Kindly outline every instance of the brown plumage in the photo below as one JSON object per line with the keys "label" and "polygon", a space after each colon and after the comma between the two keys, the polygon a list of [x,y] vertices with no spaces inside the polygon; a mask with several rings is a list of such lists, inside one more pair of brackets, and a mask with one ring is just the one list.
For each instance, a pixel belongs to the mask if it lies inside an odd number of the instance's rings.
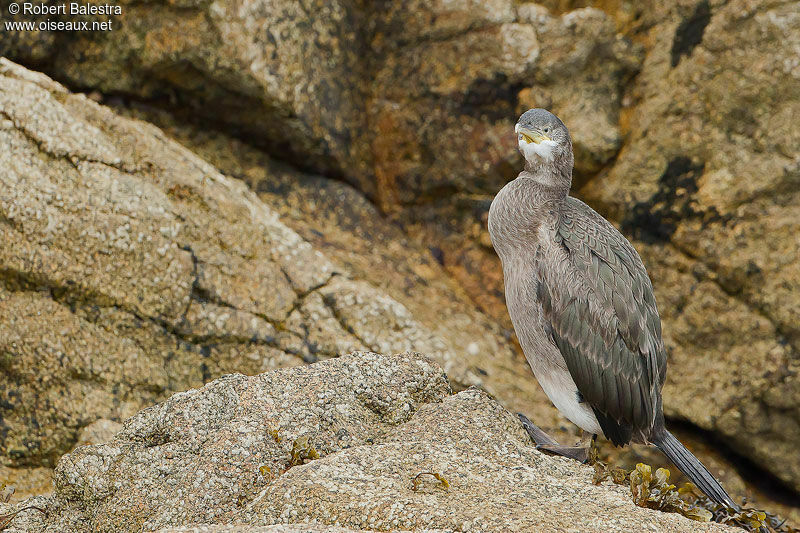
{"label": "brown plumage", "polygon": [[545,110],[533,109],[522,115],[516,127],[520,149],[526,161],[525,170],[498,193],[489,211],[489,228],[494,246],[503,264],[506,300],[515,330],[531,367],[547,395],[566,417],[590,433],[601,434],[620,447],[632,441],[657,445],[698,487],[720,504],[736,507],[724,489],[696,458],[665,428],[660,392],[666,376],[667,357],[662,338],[661,325],[650,279],[637,252],[619,231],[583,202],[568,196],[573,166],[572,143],[567,129],[559,119]]}

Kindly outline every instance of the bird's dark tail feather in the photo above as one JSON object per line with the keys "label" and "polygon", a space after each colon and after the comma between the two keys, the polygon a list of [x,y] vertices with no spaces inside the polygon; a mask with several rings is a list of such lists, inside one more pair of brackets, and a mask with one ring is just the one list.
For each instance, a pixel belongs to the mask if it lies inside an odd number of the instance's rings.
{"label": "bird's dark tail feather", "polygon": [[721,485],[699,460],[673,435],[668,430],[664,429],[650,439],[690,480],[694,484],[710,498],[718,504],[738,510],[740,509]]}

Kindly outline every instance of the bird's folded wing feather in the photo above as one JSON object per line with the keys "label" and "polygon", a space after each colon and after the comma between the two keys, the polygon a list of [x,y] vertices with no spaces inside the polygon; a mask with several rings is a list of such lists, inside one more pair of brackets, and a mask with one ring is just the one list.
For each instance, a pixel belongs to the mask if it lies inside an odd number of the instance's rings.
{"label": "bird's folded wing feather", "polygon": [[583,203],[570,197],[562,214],[556,234],[556,253],[544,255],[536,293],[542,308],[542,317],[562,355],[581,395],[592,406],[607,437],[617,444],[623,444],[630,440],[632,431],[645,433],[653,424],[666,371],[666,356],[661,335],[661,327],[651,284],[641,260],[631,245],[612,225]]}

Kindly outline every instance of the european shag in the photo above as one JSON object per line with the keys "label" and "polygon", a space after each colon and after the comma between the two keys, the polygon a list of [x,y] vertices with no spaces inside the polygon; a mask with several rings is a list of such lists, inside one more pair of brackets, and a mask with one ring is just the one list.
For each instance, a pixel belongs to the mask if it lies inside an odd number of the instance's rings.
{"label": "european shag", "polygon": [[[507,306],[515,330],[528,361],[543,390],[564,416],[588,433],[603,436],[619,447],[632,442],[656,445],[698,488],[720,505],[738,509],[726,491],[702,463],[665,428],[661,392],[666,374],[667,356],[662,338],[661,324],[650,279],[636,250],[616,228],[583,202],[569,196],[574,161],[570,134],[561,120],[545,109],[531,109],[522,115],[515,127],[519,149],[525,160],[524,170],[498,193],[490,207],[488,225],[493,245],[502,262]],[[586,446],[562,446],[520,414],[527,431],[540,448],[581,460],[586,458]]]}

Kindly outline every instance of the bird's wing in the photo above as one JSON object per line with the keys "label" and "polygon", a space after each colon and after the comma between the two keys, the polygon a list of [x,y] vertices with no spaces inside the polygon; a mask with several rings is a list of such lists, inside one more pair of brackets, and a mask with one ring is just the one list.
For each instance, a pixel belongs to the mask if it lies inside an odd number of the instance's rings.
{"label": "bird's wing", "polygon": [[666,355],[661,336],[661,326],[651,283],[640,258],[629,242],[607,221],[583,203],[570,197],[565,205],[556,234],[557,253],[547,254],[543,259],[537,289],[543,317],[555,343],[563,355],[569,371],[581,395],[592,407],[607,438],[618,445],[627,443],[634,432],[646,438],[660,411],[660,390],[666,374]]}

